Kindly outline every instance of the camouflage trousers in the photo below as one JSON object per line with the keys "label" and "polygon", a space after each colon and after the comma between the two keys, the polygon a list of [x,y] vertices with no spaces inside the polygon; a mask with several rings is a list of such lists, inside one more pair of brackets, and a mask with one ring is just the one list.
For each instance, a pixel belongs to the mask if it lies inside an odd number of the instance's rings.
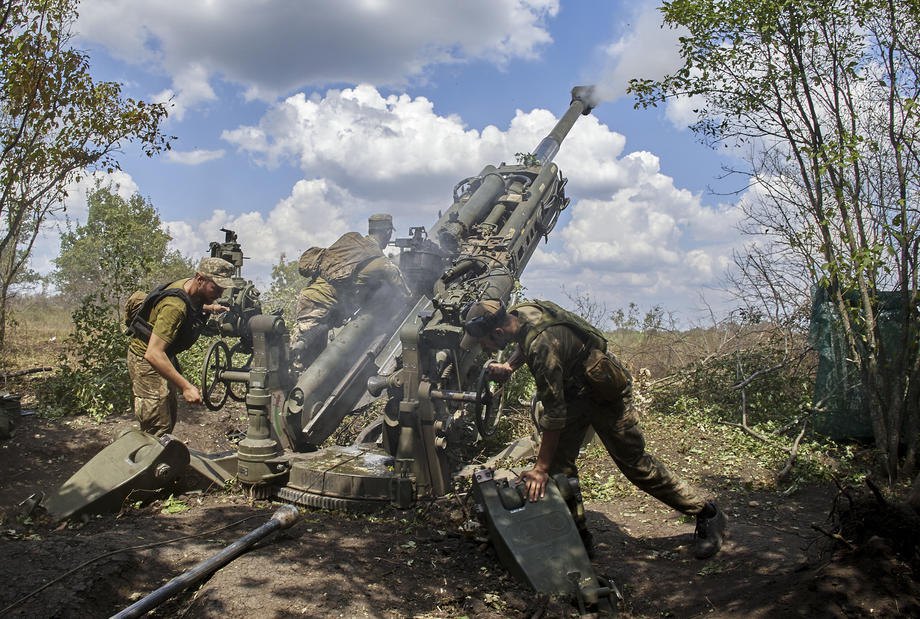
{"label": "camouflage trousers", "polygon": [[561,432],[559,442],[551,464],[550,474],[563,473],[570,477],[578,475],[576,461],[587,431],[592,427],[619,469],[630,482],[643,491],[684,514],[695,515],[705,507],[706,500],[699,491],[671,473],[666,466],[645,450],[645,439],[638,423],[638,416],[631,405],[630,397],[615,403],[600,402],[586,395],[567,402],[567,407],[572,413]]}
{"label": "camouflage trousers", "polygon": [[153,368],[144,358],[129,350],[127,356],[127,365],[132,384],[132,390],[135,416],[139,423],[141,430],[154,436],[159,436],[171,432],[176,424],[178,412],[178,393],[176,388]]}

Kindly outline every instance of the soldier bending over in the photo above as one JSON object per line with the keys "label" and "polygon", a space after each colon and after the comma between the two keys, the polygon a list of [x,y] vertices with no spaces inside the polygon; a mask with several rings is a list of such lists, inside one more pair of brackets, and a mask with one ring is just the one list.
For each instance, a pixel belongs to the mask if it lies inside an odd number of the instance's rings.
{"label": "soldier bending over", "polygon": [[[638,423],[638,415],[632,405],[632,378],[626,369],[608,349],[602,333],[580,317],[550,302],[533,300],[507,308],[499,300],[482,300],[471,305],[466,314],[461,348],[468,350],[475,342],[488,352],[500,350],[513,342],[517,347],[507,362],[490,364],[490,375],[497,380],[505,380],[526,361],[535,379],[538,399],[543,403],[544,413],[538,422],[543,432],[536,465],[521,475],[530,501],[540,500],[550,476],[561,472],[570,477],[577,474],[576,458],[588,428],[593,428],[617,466],[634,485],[678,511],[696,517],[694,555],[700,559],[710,558],[721,549],[726,523],[724,513],[711,501],[704,499],[700,492],[675,476],[653,456],[645,451],[645,441]],[[593,552],[592,539],[582,513],[575,521],[589,554]]]}
{"label": "soldier bending over", "polygon": [[134,412],[142,431],[158,436],[171,432],[177,422],[178,388],[188,404],[200,404],[202,400],[200,391],[180,373],[176,355],[191,347],[200,335],[209,313],[221,313],[228,308],[214,303],[223,293],[224,289],[233,286],[234,265],[220,258],[209,257],[202,259],[194,276],[156,288],[143,299],[128,326],[131,336],[127,356],[127,362],[134,400]]}

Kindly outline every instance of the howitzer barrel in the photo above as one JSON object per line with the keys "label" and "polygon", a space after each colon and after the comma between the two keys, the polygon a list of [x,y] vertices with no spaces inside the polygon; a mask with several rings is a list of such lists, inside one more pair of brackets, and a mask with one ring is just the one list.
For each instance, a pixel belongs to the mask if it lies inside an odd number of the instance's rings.
{"label": "howitzer barrel", "polygon": [[495,166],[487,165],[477,178],[481,181],[479,186],[465,203],[456,201],[438,221],[430,232],[431,236],[437,240],[443,249],[450,251],[456,248],[460,240],[472,226],[480,222],[488,215],[496,201],[505,191],[505,181],[497,172]]}
{"label": "howitzer barrel", "polygon": [[515,209],[501,230],[499,235],[510,239],[509,246],[510,253],[518,258],[519,263],[526,261],[518,252],[522,239],[530,243],[528,232],[532,231],[534,222],[534,215],[537,209],[541,208],[545,191],[555,179],[559,169],[554,163],[547,163],[542,168],[538,176],[532,184],[532,189],[529,198]]}
{"label": "howitzer barrel", "polygon": [[539,163],[544,166],[552,161],[558,151],[561,144],[580,115],[588,115],[594,107],[594,86],[581,86],[573,88],[571,93],[572,99],[568,110],[549,133],[531,153]]}

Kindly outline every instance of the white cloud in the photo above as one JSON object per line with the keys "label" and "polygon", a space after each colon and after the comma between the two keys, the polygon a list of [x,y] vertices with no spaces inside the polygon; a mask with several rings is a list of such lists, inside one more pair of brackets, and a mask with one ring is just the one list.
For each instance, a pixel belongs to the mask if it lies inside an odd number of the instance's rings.
{"label": "white cloud", "polygon": [[204,163],[222,158],[226,152],[222,149],[211,150],[199,149],[188,151],[182,151],[170,150],[164,155],[167,161],[184,165],[196,166]]}
{"label": "white cloud", "polygon": [[658,79],[680,67],[678,39],[685,32],[680,29],[674,29],[662,26],[662,16],[658,3],[644,0],[633,5],[633,12],[622,36],[608,45],[604,51],[606,59],[596,83],[598,96],[603,100],[614,100],[624,95],[630,78],[641,78]]}
{"label": "white cloud", "polygon": [[297,259],[302,251],[314,245],[326,246],[354,226],[349,209],[354,208],[362,212],[369,212],[367,206],[344,190],[325,180],[301,181],[295,183],[290,194],[267,213],[255,211],[232,215],[223,210],[214,210],[204,221],[169,221],[164,224],[173,238],[171,246],[196,260],[206,255],[210,241],[219,240],[217,231],[224,227],[235,231],[248,261],[244,264],[243,275],[263,286],[269,284],[271,268],[283,253],[288,261]]}
{"label": "white cloud", "polygon": [[[383,97],[372,86],[363,85],[352,89],[328,91],[324,96],[293,95],[268,112],[258,124],[225,133],[225,139],[267,164],[298,164],[306,178],[325,178],[320,202],[331,221],[355,228],[363,227],[363,217],[373,211],[393,211],[400,232],[410,225],[431,226],[439,211],[449,207],[449,190],[462,178],[476,173],[486,164],[513,160],[513,152],[530,151],[554,125],[557,117],[545,110],[518,111],[505,129],[490,125],[482,131],[466,130],[460,118],[436,116],[429,100],[406,95]],[[656,298],[668,307],[718,284],[739,237],[734,228],[739,213],[731,204],[714,208],[703,206],[700,196],[674,186],[672,179],[661,172],[659,158],[647,152],[624,153],[625,139],[592,116],[580,117],[555,159],[568,179],[567,193],[573,198],[570,221],[554,230],[550,244],[539,250],[525,275],[525,282],[536,282],[534,293],[557,297],[563,283],[569,290],[579,283],[605,300],[623,305],[631,299]],[[291,225],[304,215],[284,202],[266,217],[263,237],[284,233],[271,222]],[[305,237],[267,242],[261,253],[275,260],[281,250],[291,257],[308,246]],[[219,222],[213,222],[205,230],[216,230]],[[335,193],[337,187],[348,187],[348,192]]]}
{"label": "white cloud", "polygon": [[705,207],[698,196],[674,186],[672,180],[657,169],[657,158],[647,153],[633,153],[621,160],[629,168],[629,161],[641,160],[644,165],[634,168],[630,183],[603,199],[582,199],[571,205],[572,219],[547,245],[538,251],[523,281],[535,296],[563,289],[572,290],[580,287],[611,307],[622,307],[631,301],[641,300],[662,305],[666,309],[688,312],[687,300],[705,296],[715,307],[728,299],[719,289],[731,262],[732,249],[741,246],[741,234],[736,228],[742,212],[735,204]]}
{"label": "white cloud", "polygon": [[559,0],[414,0],[386,1],[352,0],[326,1],[242,0],[169,0],[161,2],[138,2],[134,0],[107,0],[81,4],[77,31],[82,38],[100,43],[122,61],[151,65],[168,74],[174,80],[169,92],[160,95],[175,96],[173,114],[181,118],[187,107],[214,99],[211,83],[216,78],[243,86],[247,97],[270,100],[304,86],[367,81],[378,84],[402,85],[411,79],[423,79],[425,72],[435,65],[481,60],[502,66],[512,58],[534,58],[551,39],[544,22],[559,11]]}
{"label": "white cloud", "polygon": [[665,115],[674,127],[681,130],[685,130],[698,121],[698,115],[695,110],[703,107],[704,102],[702,96],[695,96],[691,97],[679,97],[669,100],[665,108]]}
{"label": "white cloud", "polygon": [[[363,197],[392,201],[397,214],[418,214],[417,202],[425,202],[424,212],[431,214],[448,206],[449,190],[461,178],[478,173],[484,164],[514,160],[514,153],[531,151],[552,128],[558,119],[548,110],[518,111],[505,130],[489,125],[481,131],[466,129],[460,117],[436,115],[429,100],[402,95],[382,96],[374,87],[364,84],[351,89],[327,91],[324,97],[295,94],[268,111],[258,125],[240,127],[223,133],[223,138],[269,167],[288,162],[298,166],[307,177],[327,178]],[[625,166],[616,159],[623,151],[626,139],[599,123],[594,116],[585,116],[577,122],[556,159],[560,166],[578,178],[580,191],[585,194],[628,183],[641,171],[641,166],[629,159]]]}
{"label": "white cloud", "polygon": [[[505,127],[490,126],[480,131],[466,129],[459,117],[437,115],[428,100],[404,95],[385,97],[367,85],[310,97],[295,95],[273,107],[256,125],[238,128],[224,136],[241,150],[269,163],[296,163],[304,174],[287,196],[268,210],[234,214],[215,209],[202,220],[168,221],[165,226],[174,238],[173,247],[196,259],[206,254],[210,240],[219,240],[219,228],[235,229],[248,259],[243,274],[265,287],[271,268],[282,254],[293,260],[310,245],[327,245],[346,230],[363,230],[368,214],[387,210],[395,215],[397,230],[403,235],[410,225],[432,226],[439,211],[449,207],[451,189],[459,180],[477,173],[484,165],[512,161],[514,152],[530,151],[555,124],[557,116],[545,110],[518,111]],[[654,300],[669,309],[717,284],[740,237],[734,229],[739,214],[735,206],[705,207],[697,195],[675,186],[672,179],[661,172],[658,157],[646,152],[625,152],[625,139],[592,116],[580,117],[555,159],[569,180],[567,191],[573,203],[548,243],[539,248],[523,279],[532,294],[558,299],[563,286],[570,291],[580,286],[614,307],[636,299]],[[128,196],[136,187],[128,176],[122,186]]]}
{"label": "white cloud", "polygon": [[212,101],[217,98],[215,93],[209,82],[208,70],[200,63],[193,63],[183,67],[173,76],[173,87],[162,91],[151,96],[152,101],[166,104],[170,118],[180,121],[184,118],[187,111],[200,103]]}

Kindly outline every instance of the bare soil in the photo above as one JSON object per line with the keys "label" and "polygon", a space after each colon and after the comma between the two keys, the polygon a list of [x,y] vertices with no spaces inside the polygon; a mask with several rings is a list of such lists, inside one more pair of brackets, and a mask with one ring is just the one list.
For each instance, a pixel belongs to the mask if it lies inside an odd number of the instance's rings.
{"label": "bare soil", "polygon": [[[709,561],[696,561],[691,556],[692,522],[628,486],[607,501],[587,501],[588,520],[599,546],[594,568],[617,584],[624,597],[619,607],[621,617],[920,617],[918,589],[910,567],[896,557],[891,544],[882,539],[854,551],[833,544],[813,526],[828,529],[836,488],[824,485],[803,486],[779,492],[754,481],[768,475],[757,462],[740,462],[729,468],[711,455],[705,437],[693,437],[704,449],[690,458],[676,447],[677,442],[662,434],[652,419],[644,423],[651,449],[688,477],[714,493],[730,518],[729,536],[721,553]],[[544,599],[510,578],[480,534],[465,532],[464,523],[471,519],[469,499],[462,493],[406,511],[389,510],[370,516],[304,509],[301,520],[289,530],[277,532],[207,579],[170,600],[150,614],[159,617],[560,617],[578,614],[569,601]],[[23,417],[12,438],[0,443],[0,509],[3,513],[0,548],[0,617],[109,617],[264,523],[277,507],[234,489],[192,490],[187,478],[172,490],[175,497],[125,505],[120,514],[61,524],[38,516],[22,518],[17,505],[34,491],[54,489],[133,422],[128,418],[116,418],[99,424],[83,418],[52,420],[33,415]],[[228,434],[239,429],[239,412],[214,413],[197,408],[183,411],[175,434],[195,449],[212,452],[229,448]],[[620,476],[608,458],[594,449],[586,466],[594,476]],[[188,509],[170,514],[169,506]]]}

